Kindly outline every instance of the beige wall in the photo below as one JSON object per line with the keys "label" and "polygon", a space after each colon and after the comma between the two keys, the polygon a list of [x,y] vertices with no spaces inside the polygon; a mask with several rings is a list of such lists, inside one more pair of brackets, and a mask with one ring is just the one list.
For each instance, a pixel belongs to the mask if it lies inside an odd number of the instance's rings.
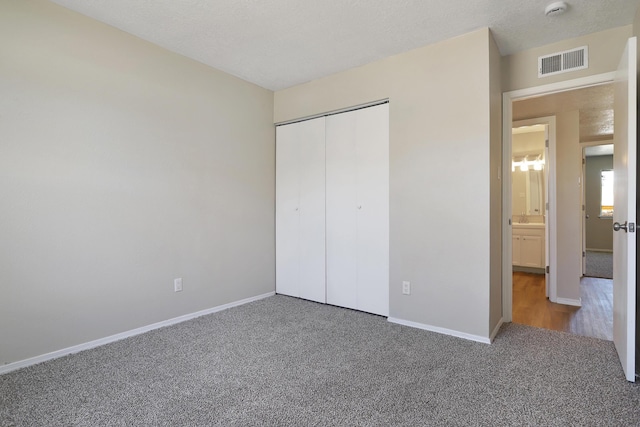
{"label": "beige wall", "polygon": [[544,155],[545,145],[545,131],[537,131],[533,132],[512,134],[512,155],[525,154],[530,154],[534,152],[540,153]]}
{"label": "beige wall", "polygon": [[590,216],[586,221],[586,249],[613,250],[613,232],[612,230],[613,222],[612,218],[599,218],[600,213],[601,189],[601,170],[613,170],[613,155],[607,155],[605,156],[594,156],[586,158],[585,171],[585,198],[586,214]]}
{"label": "beige wall", "polygon": [[502,99],[501,76],[501,57],[494,39],[490,34],[489,41],[490,102],[490,165],[489,169],[490,179],[490,234],[491,238],[490,247],[490,320],[489,331],[493,332],[502,318],[502,208],[502,181],[498,175],[502,168]]}
{"label": "beige wall", "polygon": [[[274,138],[272,93],[140,40],[44,0],[0,1],[0,198],[3,207],[0,216],[0,284],[0,364],[9,363],[274,290]],[[184,279],[184,292],[173,293],[173,278]]]}
{"label": "beige wall", "polygon": [[[548,84],[593,75],[615,71],[620,59],[627,40],[632,34],[632,26],[629,25],[566,40],[502,57],[502,87],[505,92]],[[582,70],[538,78],[537,73],[537,65],[538,57],[544,55],[579,47],[585,45],[589,46],[589,68]]]}
{"label": "beige wall", "polygon": [[[500,215],[496,194],[498,170],[490,170],[496,161],[497,133],[491,133],[491,124],[496,124],[497,85],[490,86],[490,68],[497,65],[489,31],[484,29],[475,32],[275,93],[275,121],[280,122],[388,98],[390,102],[390,316],[402,319],[483,337],[489,337],[490,326],[498,321],[490,316],[490,305],[497,297],[490,300],[490,282],[494,280],[493,290],[500,282],[491,258],[500,256],[499,246],[491,236],[491,215]],[[401,295],[402,280],[412,281],[411,296]]]}

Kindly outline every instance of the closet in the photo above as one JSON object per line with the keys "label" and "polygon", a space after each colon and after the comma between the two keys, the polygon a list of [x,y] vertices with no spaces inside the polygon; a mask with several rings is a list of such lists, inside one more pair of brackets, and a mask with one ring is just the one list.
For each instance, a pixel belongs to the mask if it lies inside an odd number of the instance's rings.
{"label": "closet", "polygon": [[388,316],[389,271],[389,112],[388,103],[277,127],[276,176],[276,292],[381,315]]}

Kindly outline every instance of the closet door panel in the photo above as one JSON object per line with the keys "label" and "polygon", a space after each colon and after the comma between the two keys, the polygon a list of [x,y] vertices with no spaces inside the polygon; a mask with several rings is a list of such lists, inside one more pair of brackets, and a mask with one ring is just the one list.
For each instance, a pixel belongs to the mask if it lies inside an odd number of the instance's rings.
{"label": "closet door panel", "polygon": [[355,111],[357,124],[356,147],[358,155],[357,175],[358,189],[358,212],[357,225],[358,247],[357,255],[358,275],[358,306],[361,310],[381,315],[388,316],[389,296],[389,149],[388,104],[381,105]]}
{"label": "closet door panel", "polygon": [[299,182],[298,146],[293,128],[279,127],[276,130],[276,275],[276,292],[282,294],[293,296],[298,296],[299,258],[298,239],[299,218],[298,214]]}
{"label": "closet door panel", "polygon": [[309,299],[320,302],[325,302],[325,242],[324,193],[324,118],[276,127],[276,293]]}
{"label": "closet door panel", "polygon": [[312,120],[303,123],[308,129],[308,135],[300,149],[300,212],[299,230],[300,266],[300,297],[319,302],[326,302],[325,235],[325,120],[324,117]]}
{"label": "closet door panel", "polygon": [[328,116],[326,124],[326,180],[327,202],[326,211],[327,233],[327,303],[349,308],[357,309],[357,266],[355,261],[357,256],[357,201],[356,146],[354,137],[356,132],[355,123],[349,113]]}

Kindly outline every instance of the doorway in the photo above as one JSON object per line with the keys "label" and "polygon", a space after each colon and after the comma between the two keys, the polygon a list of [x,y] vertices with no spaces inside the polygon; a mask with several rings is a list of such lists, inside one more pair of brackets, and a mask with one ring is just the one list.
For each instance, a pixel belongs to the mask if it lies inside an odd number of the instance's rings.
{"label": "doorway", "polygon": [[[560,243],[556,241],[557,255],[555,264],[548,262],[549,269],[556,272],[556,286],[547,286],[552,279],[542,271],[521,271],[516,256],[518,237],[522,232],[518,214],[514,212],[512,216],[513,263],[514,271],[513,275],[512,318],[514,322],[608,340],[613,340],[613,289],[611,280],[582,277],[586,251],[581,250],[586,240],[582,238],[584,221],[568,221],[572,217],[576,219],[584,215],[580,213],[581,206],[585,205],[585,167],[594,165],[581,163],[584,141],[594,141],[612,137],[613,85],[602,84],[512,102],[513,117],[517,119],[535,117],[541,114],[554,114],[555,124],[554,133],[560,133],[561,137],[554,147],[556,169],[550,169],[551,175],[557,179],[550,185],[556,189],[556,224],[544,228],[556,231],[550,235],[560,236]],[[518,192],[518,181],[523,178],[512,172],[512,203],[517,206],[519,197],[528,195]],[[520,149],[518,135],[512,135],[512,156],[516,156]],[[603,217],[601,210],[605,208],[600,199],[601,188],[597,187],[597,217]],[[612,237],[612,231],[609,227],[602,232]],[[543,119],[529,119],[529,122]],[[608,255],[600,251],[598,255]],[[571,156],[578,155],[579,160]]]}
{"label": "doorway", "polygon": [[[552,279],[538,275],[524,275],[518,271],[513,274],[512,318],[514,322],[608,340],[613,340],[613,284],[605,271],[599,278],[583,277],[586,255],[592,261],[611,260],[611,253],[602,252],[607,248],[605,243],[595,243],[585,251],[584,227],[586,215],[580,208],[585,205],[586,186],[585,171],[597,168],[595,206],[593,216],[598,219],[600,234],[612,241],[612,228],[606,226],[606,216],[612,213],[610,200],[603,204],[601,198],[601,174],[607,178],[613,167],[613,158],[600,148],[597,157],[595,147],[588,149],[589,159],[580,166],[585,144],[593,145],[598,141],[613,138],[613,84],[600,84],[513,102],[513,117],[517,119],[535,117],[547,112],[555,114],[555,129],[561,136],[551,152],[557,154],[553,163],[558,170],[551,169],[556,180],[552,185],[557,191],[556,226],[548,226],[561,241],[556,241],[557,263],[548,262],[549,269],[557,273],[555,286],[550,286],[545,298],[542,290]],[[512,239],[514,243],[512,262],[516,264],[515,246],[520,229],[517,212],[513,212]],[[520,194],[516,191],[519,178],[515,173],[512,177],[512,192],[514,207]],[[512,155],[517,154],[517,135],[512,135]],[[549,215],[549,223],[553,223],[553,216]],[[605,164],[607,160],[612,164],[607,168]],[[598,237],[592,232],[590,238]]]}
{"label": "doorway", "polygon": [[[548,191],[551,199],[544,220],[548,235],[547,264],[549,272],[545,278],[541,271],[510,271],[504,277],[511,282],[504,285],[511,290],[510,301],[505,301],[505,309],[510,303],[511,321],[605,339],[612,340],[611,298],[603,302],[598,294],[594,295],[593,284],[582,281],[582,224],[579,220],[583,194],[582,168],[580,162],[582,151],[581,141],[597,138],[603,139],[603,135],[589,132],[594,129],[611,133],[612,129],[602,126],[603,118],[608,119],[613,109],[613,94],[609,75],[594,80],[568,87],[510,97],[503,105],[511,107],[511,120],[534,119],[554,114],[559,141],[552,151],[558,155],[549,164],[550,186]],[[512,211],[504,214],[513,221],[505,235],[505,242],[511,241],[511,258],[505,266],[505,270],[514,264],[514,250],[519,232],[519,215]],[[513,193],[517,178],[513,175],[509,194],[503,193],[505,203],[517,204],[517,197],[526,195]],[[517,152],[514,136],[511,142],[511,154],[503,153],[505,157],[512,158]],[[593,315],[608,311],[608,317],[604,320]],[[504,170],[509,170],[505,161]]]}
{"label": "doorway", "polygon": [[[627,42],[616,71],[592,76],[503,93],[503,171],[511,158],[511,126],[513,118],[513,108],[515,101],[563,92],[603,86],[612,82],[615,94],[614,109],[616,115],[614,148],[616,153],[614,157],[614,171],[616,183],[614,190],[616,203],[613,221],[614,238],[613,321],[613,341],[627,381],[636,381],[636,365],[640,360],[636,360],[636,325],[638,321],[636,284],[637,252],[636,244],[637,152],[637,37],[630,37]],[[566,221],[558,222],[557,227],[553,226],[555,218],[550,217],[551,235],[556,235],[556,254],[562,254],[571,265],[566,269],[571,274],[565,278],[552,250],[551,271],[558,270],[559,283],[570,288],[562,290],[573,292],[573,272],[581,273],[581,254],[576,249],[569,233],[577,233],[579,249],[581,237],[581,208],[576,215],[569,215]],[[502,280],[503,288],[503,321],[510,322],[512,318],[511,235],[511,182],[509,174],[503,174],[503,233]],[[578,173],[574,174],[573,165],[555,170],[561,183],[561,173],[570,172],[567,188],[571,190],[571,183],[576,177],[580,178],[581,163],[577,162]],[[573,252],[577,259],[577,268],[573,264]],[[572,154],[579,160],[579,152]],[[560,214],[558,220],[565,218]],[[567,242],[572,242],[566,249]]]}
{"label": "doorway", "polygon": [[582,253],[583,259],[582,276],[613,280],[613,192],[614,188],[613,175],[613,144],[609,141],[582,142],[583,185],[583,248]]}
{"label": "doorway", "polygon": [[539,327],[559,328],[550,320],[560,318],[552,313],[553,305],[549,303],[550,289],[550,282],[546,268],[549,264],[549,233],[547,209],[549,188],[555,188],[555,183],[549,184],[551,153],[555,153],[555,117],[551,116],[513,122],[511,151],[512,155],[511,170],[512,238],[513,322]]}

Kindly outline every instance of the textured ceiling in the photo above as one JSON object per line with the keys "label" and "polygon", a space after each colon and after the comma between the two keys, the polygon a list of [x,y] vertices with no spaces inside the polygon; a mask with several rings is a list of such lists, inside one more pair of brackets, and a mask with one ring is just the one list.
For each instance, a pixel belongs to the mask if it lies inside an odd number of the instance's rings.
{"label": "textured ceiling", "polygon": [[266,88],[276,90],[319,78],[341,71],[485,27],[491,28],[501,53],[505,55],[560,40],[632,23],[639,0],[566,0],[570,7],[564,15],[545,18],[544,9],[551,0],[322,0],[51,0],[57,3],[161,46]]}
{"label": "textured ceiling", "polygon": [[611,139],[613,132],[613,103],[614,93],[612,84],[606,84],[542,96],[513,102],[513,120],[517,120],[554,115],[555,113],[578,110],[580,125],[580,141],[584,142]]}

